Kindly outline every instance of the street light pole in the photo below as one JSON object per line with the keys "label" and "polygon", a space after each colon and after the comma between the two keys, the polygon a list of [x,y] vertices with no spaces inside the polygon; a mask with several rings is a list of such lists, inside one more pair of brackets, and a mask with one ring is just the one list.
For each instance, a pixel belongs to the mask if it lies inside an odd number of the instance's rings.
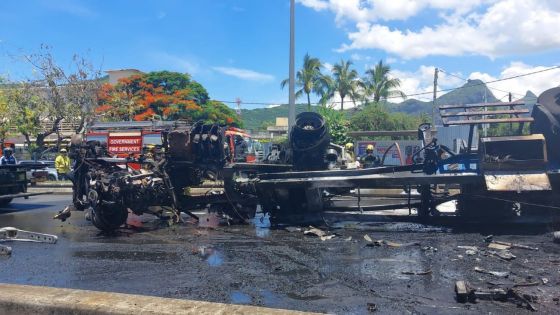
{"label": "street light pole", "polygon": [[289,104],[288,127],[288,133],[291,133],[292,126],[295,124],[295,68],[294,64],[295,46],[295,0],[290,0],[290,39],[289,74]]}

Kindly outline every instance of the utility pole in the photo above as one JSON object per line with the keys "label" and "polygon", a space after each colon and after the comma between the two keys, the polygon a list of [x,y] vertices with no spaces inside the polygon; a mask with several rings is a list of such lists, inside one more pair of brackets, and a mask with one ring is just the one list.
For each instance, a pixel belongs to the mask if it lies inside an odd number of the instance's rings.
{"label": "utility pole", "polygon": [[[510,91],[508,94],[508,102],[511,103],[512,101],[512,94]],[[509,126],[510,131],[511,133],[513,129],[513,125],[510,121]],[[509,106],[510,110],[514,110],[514,106]],[[518,117],[518,115],[514,116],[517,117]]]}
{"label": "utility pole", "polygon": [[239,116],[241,116],[241,104],[242,102],[240,98],[238,97],[236,100],[236,102],[237,106],[236,111]]}
{"label": "utility pole", "polygon": [[436,66],[434,73],[434,77],[433,94],[432,114],[432,126],[435,130],[436,128],[436,123],[435,119],[436,105],[437,92],[438,78],[438,74],[439,70]]}
{"label": "utility pole", "polygon": [[294,64],[295,46],[295,0],[290,0],[290,43],[289,66],[289,104],[288,127],[289,137],[291,132],[292,127],[295,123],[295,68]]}

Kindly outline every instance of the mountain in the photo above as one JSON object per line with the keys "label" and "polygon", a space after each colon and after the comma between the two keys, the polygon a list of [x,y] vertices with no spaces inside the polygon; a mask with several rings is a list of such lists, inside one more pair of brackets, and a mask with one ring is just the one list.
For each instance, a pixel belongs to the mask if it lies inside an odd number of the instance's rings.
{"label": "mountain", "polygon": [[[464,85],[441,96],[436,99],[436,105],[447,105],[476,103],[489,102],[499,102],[490,89],[480,80],[469,80]],[[270,108],[261,108],[250,110],[242,110],[242,117],[246,129],[252,130],[256,130],[265,122],[273,122],[276,117],[288,117],[288,105],[281,105]],[[432,105],[432,101],[423,101],[411,98],[399,103],[388,103],[388,108],[396,112],[402,112],[413,115],[419,115],[423,113],[431,115]],[[536,95],[528,90],[523,100],[527,101],[527,108],[531,109],[536,100]],[[296,107],[296,114],[307,110],[307,104],[298,104]],[[350,116],[358,111],[350,109],[346,112]]]}
{"label": "mountain", "polygon": [[[488,102],[497,102],[499,101],[481,80],[470,80],[461,87],[451,91],[441,96],[436,99],[436,105],[448,105],[461,104],[480,103],[485,101]],[[414,99],[408,99],[403,102],[398,104],[390,104],[389,107],[398,112],[403,112],[409,114],[417,115],[423,113],[431,113],[432,109],[432,101],[422,101]]]}

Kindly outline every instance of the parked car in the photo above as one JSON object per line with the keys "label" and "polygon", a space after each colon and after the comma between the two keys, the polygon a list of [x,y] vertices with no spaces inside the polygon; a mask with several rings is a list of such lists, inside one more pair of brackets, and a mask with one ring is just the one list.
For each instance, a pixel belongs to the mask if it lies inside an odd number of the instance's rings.
{"label": "parked car", "polygon": [[52,181],[58,181],[58,175],[55,166],[55,162],[51,160],[36,160],[38,161],[30,160],[21,160],[18,164],[22,165],[39,164],[43,164],[47,166],[45,168],[37,169],[31,169],[27,170],[27,178],[33,181],[43,181],[47,180]]}

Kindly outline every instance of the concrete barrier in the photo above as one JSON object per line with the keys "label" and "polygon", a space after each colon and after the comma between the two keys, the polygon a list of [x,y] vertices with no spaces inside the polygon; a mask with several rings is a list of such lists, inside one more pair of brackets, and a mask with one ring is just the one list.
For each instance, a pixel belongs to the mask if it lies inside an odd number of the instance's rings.
{"label": "concrete barrier", "polygon": [[35,286],[6,284],[0,284],[0,314],[10,315],[33,314],[82,315],[80,314],[96,315],[117,314],[122,315],[161,314],[311,314],[297,311],[242,305],[238,305],[187,300],[164,298],[107,292],[103,292]]}

